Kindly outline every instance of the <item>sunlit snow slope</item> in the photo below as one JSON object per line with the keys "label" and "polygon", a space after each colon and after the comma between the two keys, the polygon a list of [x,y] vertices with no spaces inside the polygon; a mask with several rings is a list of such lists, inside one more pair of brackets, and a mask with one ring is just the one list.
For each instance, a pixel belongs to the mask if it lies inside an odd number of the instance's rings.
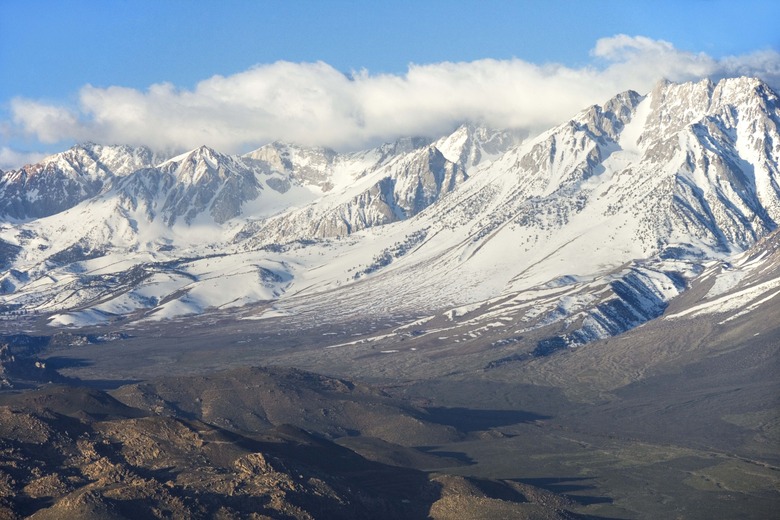
{"label": "sunlit snow slope", "polygon": [[[49,166],[34,165],[3,175],[0,300],[7,317],[21,311],[51,314],[52,325],[85,325],[125,316],[134,319],[162,319],[219,308],[240,307],[255,317],[297,314],[335,320],[370,314],[416,313],[471,334],[500,328],[507,336],[554,325],[558,331],[539,347],[554,349],[622,332],[663,314],[670,300],[685,292],[693,278],[709,273],[710,261],[729,261],[775,230],[780,216],[780,187],[778,179],[780,109],[777,94],[757,79],[739,78],[686,84],[660,83],[646,96],[626,91],[525,142],[512,133],[465,125],[438,140],[406,139],[368,151],[345,154],[275,142],[239,158],[203,147],[164,162],[125,162],[115,170],[68,164],[77,194],[55,208],[42,194],[43,180],[28,189],[14,179],[46,176]],[[123,148],[130,157],[148,157],[147,152]]]}

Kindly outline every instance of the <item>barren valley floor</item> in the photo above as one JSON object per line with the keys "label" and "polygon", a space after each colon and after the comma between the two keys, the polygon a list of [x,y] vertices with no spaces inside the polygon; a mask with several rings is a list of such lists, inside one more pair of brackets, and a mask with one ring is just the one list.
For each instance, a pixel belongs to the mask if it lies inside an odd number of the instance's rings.
{"label": "barren valley floor", "polygon": [[[300,330],[292,318],[254,321],[233,319],[220,313],[126,330],[112,341],[76,345],[88,330],[40,349],[35,356],[45,363],[47,373],[64,377],[63,382],[106,390],[125,403],[128,385],[156,380],[155,392],[169,408],[161,412],[236,430],[253,429],[237,420],[238,412],[268,415],[269,402],[250,404],[242,393],[259,391],[261,384],[210,389],[204,381],[250,366],[293,367],[370,386],[387,398],[414,405],[425,423],[446,428],[448,435],[434,428],[420,432],[403,447],[404,427],[390,436],[382,427],[394,414],[367,416],[358,427],[333,430],[327,395],[321,402],[293,405],[279,421],[321,434],[371,460],[388,461],[417,470],[532,486],[567,500],[567,512],[580,518],[769,518],[780,499],[777,359],[780,331],[776,320],[754,315],[721,328],[701,319],[673,327],[661,320],[609,340],[543,357],[524,355],[533,345],[514,344],[517,355],[509,359],[482,337],[480,344],[453,347],[420,332],[387,342],[366,340],[383,336],[414,317],[400,316],[374,321],[316,325]],[[207,418],[202,413],[204,400],[221,395]],[[299,390],[290,388],[280,390],[282,403]],[[93,339],[118,330],[92,330]],[[150,402],[132,402],[139,409],[152,409]],[[508,491],[494,491],[492,498],[498,500]]]}

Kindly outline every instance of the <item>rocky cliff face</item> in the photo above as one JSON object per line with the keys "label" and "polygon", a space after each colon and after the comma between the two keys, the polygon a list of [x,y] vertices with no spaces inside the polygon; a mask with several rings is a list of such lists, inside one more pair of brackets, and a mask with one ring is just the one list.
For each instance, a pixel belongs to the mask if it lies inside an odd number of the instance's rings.
{"label": "rocky cliff face", "polygon": [[256,227],[254,233],[256,239],[249,241],[253,246],[296,239],[328,238],[348,235],[358,231],[406,219],[416,215],[455,189],[468,178],[463,168],[445,158],[435,146],[427,146],[396,157],[355,180],[356,187],[344,189],[338,194],[317,204],[274,217]]}
{"label": "rocky cliff face", "polygon": [[190,225],[200,214],[207,214],[216,224],[221,224],[241,214],[242,204],[257,198],[263,187],[257,179],[255,170],[239,159],[220,154],[206,147],[202,147],[193,151],[165,162],[155,169],[139,172],[127,178],[118,189],[120,196],[133,205],[137,204],[139,199],[145,202],[150,217],[156,210],[169,227],[180,221]]}
{"label": "rocky cliff face", "polygon": [[162,159],[146,147],[135,148],[127,146],[105,146],[88,143],[74,147],[67,151],[48,157],[39,163],[3,173],[0,177],[0,217],[19,219],[38,218],[53,215],[70,208],[81,202],[97,195],[109,187],[116,178],[126,175],[138,169],[152,166]]}

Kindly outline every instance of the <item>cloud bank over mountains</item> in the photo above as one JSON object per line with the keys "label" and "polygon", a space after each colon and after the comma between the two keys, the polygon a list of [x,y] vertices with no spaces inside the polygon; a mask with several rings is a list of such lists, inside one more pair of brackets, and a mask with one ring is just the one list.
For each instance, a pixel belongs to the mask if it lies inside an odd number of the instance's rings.
{"label": "cloud bank over mountains", "polygon": [[[660,79],[679,81],[746,75],[759,77],[775,88],[780,87],[780,52],[767,50],[719,59],[704,54],[681,51],[668,42],[640,36],[619,35],[598,40],[591,52],[592,62],[576,69],[557,64],[537,65],[519,59],[411,64],[405,74],[373,74],[365,70],[346,74],[323,62],[307,63],[278,62],[259,66],[230,76],[214,76],[199,83],[190,91],[168,83],[154,84],[144,91],[118,86],[99,88],[87,84],[79,91],[77,107],[18,97],[11,101],[11,120],[3,125],[6,136],[52,144],[69,140],[146,145],[160,151],[182,151],[204,144],[228,153],[244,152],[276,139],[349,151],[412,135],[440,136],[465,120],[500,128],[517,128],[533,134],[565,120],[588,105],[602,102],[621,91],[632,89],[645,94]],[[0,151],[0,168],[6,169],[24,156],[4,146]]]}

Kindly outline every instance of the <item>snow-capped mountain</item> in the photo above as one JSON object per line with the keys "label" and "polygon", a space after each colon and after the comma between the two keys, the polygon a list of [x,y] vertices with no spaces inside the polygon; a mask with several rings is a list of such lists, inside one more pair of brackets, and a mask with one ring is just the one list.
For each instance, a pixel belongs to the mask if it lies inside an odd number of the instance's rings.
{"label": "snow-capped mountain", "polygon": [[671,307],[665,319],[672,320],[700,316],[714,316],[722,323],[734,321],[780,297],[780,231],[776,230],[760,240],[748,250],[726,261],[711,263],[697,279],[688,292]]}
{"label": "snow-capped mountain", "polygon": [[505,131],[499,131],[471,124],[464,124],[451,134],[436,141],[434,145],[448,161],[456,164],[468,172],[483,162],[493,160],[521,142],[522,138],[517,132]]}
{"label": "snow-capped mountain", "polygon": [[114,193],[108,194],[106,198],[119,198],[127,208],[135,210],[142,205],[149,222],[161,217],[167,226],[173,226],[178,220],[190,225],[200,215],[205,214],[217,224],[221,224],[241,214],[242,205],[258,197],[263,187],[254,170],[239,159],[221,154],[205,146],[169,160],[154,168],[136,171],[120,182]]}
{"label": "snow-capped mountain", "polygon": [[48,157],[39,163],[0,174],[0,219],[23,219],[44,217],[58,213],[99,194],[117,178],[128,174],[140,168],[151,167],[162,159],[146,147],[108,146],[87,143]]}
{"label": "snow-capped mountain", "polygon": [[[780,217],[780,109],[777,94],[756,79],[739,78],[683,84],[660,83],[646,96],[630,91],[581,112],[568,121],[524,142],[510,132],[465,125],[438,140],[408,139],[363,152],[346,153],[274,143],[237,158],[203,147],[161,163],[107,172],[98,190],[50,216],[0,228],[4,308],[56,313],[55,324],[85,324],[127,314],[147,320],[263,301],[274,303],[245,311],[277,315],[324,315],[336,320],[359,314],[428,312],[441,329],[462,330],[474,340],[482,330],[509,338],[532,330],[540,333],[540,353],[619,333],[663,314],[713,262],[729,261],[775,230]],[[21,170],[44,172],[46,166],[34,165]]]}
{"label": "snow-capped mountain", "polygon": [[[352,179],[351,183],[338,190],[333,189],[329,197],[325,197],[316,204],[276,216],[261,223],[251,222],[253,239],[249,242],[249,246],[287,241],[294,238],[303,239],[336,237],[349,235],[358,231],[406,219],[415,215],[453,190],[467,179],[465,171],[456,164],[447,160],[435,146],[429,145],[398,156],[370,172],[358,172]],[[244,236],[249,235],[249,230],[243,230],[239,235]]]}
{"label": "snow-capped mountain", "polygon": [[239,238],[254,235],[249,247],[299,239],[325,238],[344,236],[369,228],[407,219],[417,214],[455,189],[468,178],[468,173],[480,164],[496,158],[520,141],[518,136],[510,132],[492,130],[472,125],[463,125],[450,135],[433,142],[422,138],[407,138],[364,152],[341,154],[325,149],[306,150],[299,147],[274,143],[244,156],[265,162],[272,169],[286,172],[293,181],[315,185],[328,194],[315,205],[306,206],[260,223],[251,221],[239,234]]}

